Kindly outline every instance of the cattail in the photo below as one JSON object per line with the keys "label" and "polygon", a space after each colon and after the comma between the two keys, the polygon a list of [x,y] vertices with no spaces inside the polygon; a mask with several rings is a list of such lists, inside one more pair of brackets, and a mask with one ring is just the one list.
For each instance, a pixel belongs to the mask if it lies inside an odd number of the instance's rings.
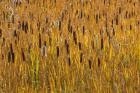
{"label": "cattail", "polygon": [[15,37],[17,37],[17,33],[15,29],[13,35]]}
{"label": "cattail", "polygon": [[75,42],[76,45],[77,43],[77,39],[76,32],[73,32],[73,38]]}
{"label": "cattail", "polygon": [[2,54],[2,60],[4,60],[4,54]]}
{"label": "cattail", "polygon": [[59,57],[59,46],[56,47],[57,51],[57,57]]}
{"label": "cattail", "polygon": [[82,63],[83,59],[83,53],[80,53],[80,63]]}
{"label": "cattail", "polygon": [[112,20],[111,22],[112,28],[114,24],[114,20]]}
{"label": "cattail", "polygon": [[64,17],[64,12],[62,12],[61,15],[61,21],[63,21]]}
{"label": "cattail", "polygon": [[99,57],[98,59],[98,66],[99,68],[101,63]]}
{"label": "cattail", "polygon": [[47,16],[45,20],[46,24],[48,23],[48,18]]}
{"label": "cattail", "polygon": [[12,15],[12,22],[14,25],[15,22],[14,15]]}
{"label": "cattail", "polygon": [[132,25],[130,23],[130,30],[132,30]]}
{"label": "cattail", "polygon": [[68,64],[70,67],[71,64],[71,60],[69,56],[68,58]]}
{"label": "cattail", "polygon": [[101,14],[99,12],[98,19],[101,19]]}
{"label": "cattail", "polygon": [[11,43],[10,46],[10,51],[13,52],[13,48]]}
{"label": "cattail", "polygon": [[23,29],[25,32],[26,33],[27,33],[28,27],[28,22],[24,21],[23,22]]}
{"label": "cattail", "polygon": [[31,24],[30,25],[30,30],[31,34],[35,33],[33,32],[33,28]]}
{"label": "cattail", "polygon": [[18,23],[18,29],[22,29],[20,28],[22,27],[23,30],[23,26],[21,26],[21,24],[20,20]]}
{"label": "cattail", "polygon": [[25,33],[27,33],[28,29],[28,23],[26,22],[24,26],[25,30]]}
{"label": "cattail", "polygon": [[68,25],[68,30],[71,34],[72,32],[71,20],[69,18]]}
{"label": "cattail", "polygon": [[119,14],[121,14],[122,10],[120,6],[119,9]]}
{"label": "cattail", "polygon": [[88,3],[88,1],[86,0],[85,1],[86,6]]}
{"label": "cattail", "polygon": [[8,28],[10,28],[10,22],[8,22]]}
{"label": "cattail", "polygon": [[52,43],[52,39],[49,35],[49,41],[50,47]]}
{"label": "cattail", "polygon": [[81,42],[78,43],[79,47],[79,50],[81,50],[82,44],[81,46]]}
{"label": "cattail", "polygon": [[25,61],[25,56],[23,48],[22,47],[21,52],[23,61]]}
{"label": "cattail", "polygon": [[15,55],[13,51],[12,44],[10,44],[10,51],[8,53],[8,62],[10,62],[14,63],[15,57]]}
{"label": "cattail", "polygon": [[128,17],[128,11],[126,11],[125,16],[126,20]]}
{"label": "cattail", "polygon": [[47,16],[45,19],[46,24],[48,24],[49,20],[49,18]]}
{"label": "cattail", "polygon": [[[102,30],[100,30],[101,42],[101,49],[103,49],[103,34]],[[108,32],[107,29],[106,32]]]}
{"label": "cattail", "polygon": [[135,7],[136,3],[136,2],[134,2],[133,4]]}
{"label": "cattail", "polygon": [[0,29],[0,39],[2,36],[2,29]]}
{"label": "cattail", "polygon": [[14,43],[15,43],[16,46],[17,44],[17,40],[16,38]]}
{"label": "cattail", "polygon": [[99,17],[97,13],[96,16],[96,23],[98,23]]}
{"label": "cattail", "polygon": [[40,30],[40,22],[38,22],[37,25],[37,29]]}
{"label": "cattail", "polygon": [[12,63],[14,63],[15,59],[15,55],[14,52],[11,52]]}
{"label": "cattail", "polygon": [[82,28],[83,36],[85,33],[85,26],[83,26]]}
{"label": "cattail", "polygon": [[92,60],[88,60],[89,66],[90,70],[91,68],[92,62],[90,61]]}
{"label": "cattail", "polygon": [[94,49],[94,40],[92,40],[91,43],[92,49]]}
{"label": "cattail", "polygon": [[8,62],[11,62],[11,52],[8,52]]}
{"label": "cattail", "polygon": [[118,25],[118,14],[116,17],[116,25]]}
{"label": "cattail", "polygon": [[78,10],[76,10],[75,15],[78,15]]}
{"label": "cattail", "polygon": [[104,5],[106,5],[106,0],[104,0]]}
{"label": "cattail", "polygon": [[73,31],[73,30],[72,26],[70,26],[69,31],[71,34]]}
{"label": "cattail", "polygon": [[28,52],[30,55],[31,51],[32,44],[29,44],[28,48]]}
{"label": "cattail", "polygon": [[115,35],[115,31],[113,27],[113,37]]}
{"label": "cattail", "polygon": [[123,32],[124,27],[123,29],[123,25],[121,25],[121,29]]}
{"label": "cattail", "polygon": [[61,29],[61,21],[59,21],[59,32]]}
{"label": "cattail", "polygon": [[67,54],[69,54],[69,45],[67,40],[65,40],[65,43]]}
{"label": "cattail", "polygon": [[24,25],[25,25],[24,21],[22,21],[22,30],[25,31]]}
{"label": "cattail", "polygon": [[129,19],[131,17],[131,13],[129,11],[128,16]]}
{"label": "cattail", "polygon": [[47,42],[45,40],[44,42],[44,46],[47,46]]}
{"label": "cattail", "polygon": [[4,11],[3,12],[3,16],[4,22],[6,19],[6,15]]}
{"label": "cattail", "polygon": [[79,19],[82,19],[83,15],[82,10],[80,12]]}
{"label": "cattail", "polygon": [[103,45],[103,38],[101,38],[101,48],[102,50],[104,46]]}
{"label": "cattail", "polygon": [[140,25],[140,21],[137,21],[137,26],[139,26]]}
{"label": "cattail", "polygon": [[39,48],[41,48],[41,42],[42,44],[41,39],[41,34],[39,32]]}

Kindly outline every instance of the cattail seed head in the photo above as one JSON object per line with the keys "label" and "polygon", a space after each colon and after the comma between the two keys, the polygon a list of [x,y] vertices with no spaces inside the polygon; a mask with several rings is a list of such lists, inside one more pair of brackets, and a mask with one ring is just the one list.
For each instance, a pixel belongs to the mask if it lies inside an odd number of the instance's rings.
{"label": "cattail seed head", "polygon": [[89,66],[90,70],[91,68],[92,63],[90,59],[88,60]]}
{"label": "cattail seed head", "polygon": [[83,59],[83,53],[80,53],[80,63],[82,63]]}
{"label": "cattail seed head", "polygon": [[77,45],[77,36],[75,30],[73,33],[73,38],[76,45]]}
{"label": "cattail seed head", "polygon": [[27,61],[25,59],[25,54],[23,49],[22,47],[21,52],[23,61]]}
{"label": "cattail seed head", "polygon": [[100,59],[98,57],[98,67],[100,67],[101,63]]}
{"label": "cattail seed head", "polygon": [[79,47],[79,50],[83,49],[82,48],[81,42],[78,43]]}
{"label": "cattail seed head", "polygon": [[70,67],[71,64],[71,60],[69,56],[68,58],[68,64]]}
{"label": "cattail seed head", "polygon": [[59,57],[59,46],[56,47],[57,51],[57,57]]}
{"label": "cattail seed head", "polygon": [[41,38],[41,34],[39,32],[39,47],[40,49],[42,45],[40,44],[42,43]]}
{"label": "cattail seed head", "polygon": [[65,44],[67,53],[69,56],[70,51],[69,50],[69,44],[67,40],[65,40]]}
{"label": "cattail seed head", "polygon": [[2,36],[2,29],[0,29],[0,39]]}

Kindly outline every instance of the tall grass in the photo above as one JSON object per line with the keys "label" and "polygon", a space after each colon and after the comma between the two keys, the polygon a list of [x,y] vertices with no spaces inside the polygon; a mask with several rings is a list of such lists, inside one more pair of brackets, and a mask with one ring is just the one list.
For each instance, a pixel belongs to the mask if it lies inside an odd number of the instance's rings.
{"label": "tall grass", "polygon": [[140,93],[140,35],[139,33],[140,29],[139,0],[117,0],[119,1],[111,0],[22,0],[22,2],[14,2],[13,4],[11,0],[0,0],[0,93],[95,93]]}

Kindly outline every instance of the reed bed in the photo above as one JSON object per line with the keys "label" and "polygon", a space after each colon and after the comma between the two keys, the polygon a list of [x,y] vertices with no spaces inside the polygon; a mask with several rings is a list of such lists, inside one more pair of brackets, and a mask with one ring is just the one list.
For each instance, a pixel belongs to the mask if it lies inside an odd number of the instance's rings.
{"label": "reed bed", "polygon": [[0,93],[140,93],[140,23],[140,0],[0,0]]}

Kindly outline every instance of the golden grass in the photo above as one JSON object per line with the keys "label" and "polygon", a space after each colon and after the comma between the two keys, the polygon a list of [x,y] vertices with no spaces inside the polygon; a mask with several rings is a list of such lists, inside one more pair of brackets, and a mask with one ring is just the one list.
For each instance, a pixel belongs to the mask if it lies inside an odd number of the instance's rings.
{"label": "golden grass", "polygon": [[23,0],[23,2],[16,4],[13,3],[9,0],[0,0],[0,93],[139,93],[140,91],[140,33],[140,11],[139,0],[69,0]]}

